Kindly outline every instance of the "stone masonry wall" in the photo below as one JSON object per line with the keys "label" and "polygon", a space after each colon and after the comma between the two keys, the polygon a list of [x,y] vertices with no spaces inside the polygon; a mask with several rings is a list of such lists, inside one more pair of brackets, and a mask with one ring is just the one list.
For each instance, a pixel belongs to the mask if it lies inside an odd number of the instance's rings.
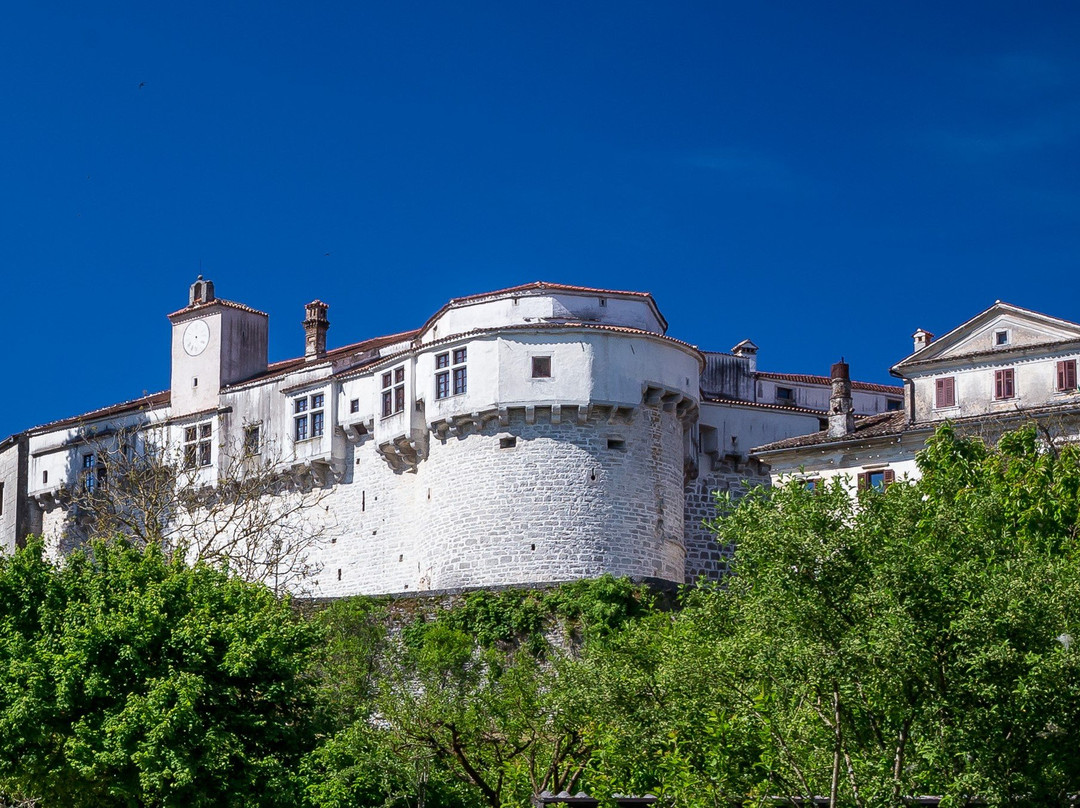
{"label": "stone masonry wall", "polygon": [[697,479],[691,481],[685,488],[685,517],[686,579],[689,583],[703,577],[709,580],[717,580],[727,573],[734,547],[719,544],[703,522],[716,518],[715,492],[729,491],[736,496],[742,495],[751,487],[758,485],[769,485],[770,479],[767,469],[755,461],[740,464],[725,460],[716,462],[711,470],[702,470]]}
{"label": "stone masonry wall", "polygon": [[642,405],[629,420],[612,423],[596,414],[585,423],[553,423],[540,412],[532,425],[515,411],[506,427],[493,420],[460,436],[430,437],[428,456],[414,472],[393,473],[369,441],[349,447],[346,476],[324,502],[333,525],[320,557],[324,565],[312,594],[330,596],[564,581],[610,574],[681,581],[684,576],[682,473],[682,427],[674,413]]}

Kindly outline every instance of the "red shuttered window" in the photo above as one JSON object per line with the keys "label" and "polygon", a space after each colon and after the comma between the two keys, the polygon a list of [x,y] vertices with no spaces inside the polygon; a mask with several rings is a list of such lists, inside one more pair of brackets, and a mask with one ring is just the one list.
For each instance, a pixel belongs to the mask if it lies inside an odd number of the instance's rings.
{"label": "red shuttered window", "polygon": [[1057,362],[1057,391],[1075,391],[1077,387],[1076,376],[1076,359],[1071,360],[1065,360]]}
{"label": "red shuttered window", "polygon": [[955,406],[956,402],[955,393],[955,381],[954,377],[936,379],[936,385],[935,406],[938,408],[950,407]]}
{"label": "red shuttered window", "polygon": [[1014,373],[1014,368],[995,371],[995,381],[994,398],[998,400],[1013,398],[1015,394]]}

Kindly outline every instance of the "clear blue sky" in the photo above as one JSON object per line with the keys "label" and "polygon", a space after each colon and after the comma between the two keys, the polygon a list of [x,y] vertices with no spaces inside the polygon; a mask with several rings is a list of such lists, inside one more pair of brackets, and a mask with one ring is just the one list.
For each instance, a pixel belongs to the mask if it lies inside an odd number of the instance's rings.
{"label": "clear blue sky", "polygon": [[301,354],[303,303],[317,297],[330,303],[330,346],[418,326],[449,297],[537,280],[652,291],[677,338],[724,351],[746,337],[760,344],[763,370],[820,373],[845,354],[856,378],[888,382],[887,367],[908,354],[916,326],[942,333],[999,299],[1080,321],[1080,4],[971,2],[509,3],[57,3],[6,3],[0,18],[0,254],[4,282],[2,335],[6,359],[0,430],[4,434],[169,386],[169,312],[185,305],[188,286],[201,269],[221,295],[270,313],[271,360]]}

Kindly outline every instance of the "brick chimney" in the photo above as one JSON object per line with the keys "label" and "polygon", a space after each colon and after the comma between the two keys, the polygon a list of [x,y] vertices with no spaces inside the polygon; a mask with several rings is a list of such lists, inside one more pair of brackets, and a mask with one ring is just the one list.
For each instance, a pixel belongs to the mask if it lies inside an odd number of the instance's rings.
{"label": "brick chimney", "polygon": [[934,335],[926,330],[920,328],[913,334],[914,346],[914,351],[917,352],[931,343],[934,339]]}
{"label": "brick chimney", "polygon": [[831,392],[828,425],[828,436],[833,437],[840,437],[852,434],[854,430],[854,417],[849,370],[849,365],[842,360],[831,366]]}
{"label": "brick chimney", "polygon": [[305,330],[305,360],[310,361],[322,358],[326,353],[326,333],[329,327],[329,323],[326,313],[329,305],[318,300],[314,300],[305,306],[306,319],[302,322]]}

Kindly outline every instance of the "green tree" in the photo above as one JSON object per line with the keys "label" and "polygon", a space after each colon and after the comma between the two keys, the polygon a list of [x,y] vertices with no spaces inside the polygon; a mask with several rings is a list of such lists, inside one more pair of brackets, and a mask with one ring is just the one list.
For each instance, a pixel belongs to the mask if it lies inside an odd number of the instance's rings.
{"label": "green tree", "polygon": [[723,540],[738,542],[734,576],[727,590],[707,596],[724,600],[724,636],[716,638],[728,670],[723,707],[730,720],[752,721],[764,743],[757,764],[757,794],[829,795],[833,804],[898,805],[904,795],[940,792],[959,805],[971,794],[990,802],[1060,800],[1080,787],[1080,685],[1075,638],[1080,630],[1080,566],[1076,542],[1080,501],[1080,451],[1071,445],[1058,449],[1040,442],[1033,427],[1008,435],[993,449],[944,427],[919,457],[921,480],[863,494],[854,504],[839,484],[812,492],[796,482],[728,503],[714,526]]}
{"label": "green tree", "polygon": [[0,788],[10,795],[35,798],[44,806],[238,806],[295,804],[299,795],[294,771],[301,757],[315,742],[314,684],[305,674],[321,633],[260,585],[247,583],[204,565],[190,567],[166,559],[154,544],[143,549],[98,541],[54,567],[43,558],[41,541],[36,541],[0,562]]}

